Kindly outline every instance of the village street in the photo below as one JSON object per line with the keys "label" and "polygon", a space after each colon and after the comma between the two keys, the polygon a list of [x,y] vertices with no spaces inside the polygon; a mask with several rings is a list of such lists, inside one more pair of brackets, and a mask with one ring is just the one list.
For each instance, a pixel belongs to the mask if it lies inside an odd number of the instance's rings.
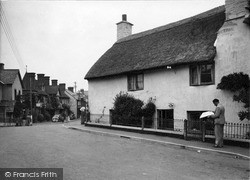
{"label": "village street", "polygon": [[36,168],[63,168],[65,180],[86,180],[91,179],[98,180],[139,179],[158,180],[175,179],[248,179],[249,175],[249,161],[244,159],[237,159],[222,154],[200,153],[170,146],[165,146],[153,143],[136,141],[124,138],[106,136],[73,130],[65,128],[62,123],[45,123],[31,126],[15,127],[4,127],[0,128],[0,168],[27,168],[31,167]]}

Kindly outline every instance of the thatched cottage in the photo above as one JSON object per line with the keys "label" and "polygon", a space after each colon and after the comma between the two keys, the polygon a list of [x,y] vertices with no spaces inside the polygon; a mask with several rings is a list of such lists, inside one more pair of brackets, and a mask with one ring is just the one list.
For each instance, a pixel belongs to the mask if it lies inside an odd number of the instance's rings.
{"label": "thatched cottage", "polygon": [[[247,0],[226,0],[225,6],[218,7],[198,15],[173,23],[150,30],[136,34],[132,34],[132,24],[126,21],[126,15],[123,15],[122,21],[117,24],[117,35],[118,39],[110,49],[105,52],[91,68],[84,78],[88,80],[89,90],[89,108],[92,120],[100,114],[109,115],[109,110],[113,108],[114,97],[121,91],[129,93],[146,102],[151,97],[155,102],[157,110],[155,115],[156,119],[160,117],[179,119],[191,119],[199,117],[199,113],[209,110],[215,110],[211,100],[218,98],[224,105],[226,109],[226,120],[229,122],[238,122],[239,120],[237,113],[242,108],[242,104],[233,101],[231,93],[215,89],[223,76],[227,75],[234,72],[243,72],[250,75],[250,65],[249,61],[250,53],[250,27],[248,23],[244,23],[246,20],[246,12]],[[157,127],[159,123],[154,121],[154,126]],[[108,118],[102,120],[108,122]]]}

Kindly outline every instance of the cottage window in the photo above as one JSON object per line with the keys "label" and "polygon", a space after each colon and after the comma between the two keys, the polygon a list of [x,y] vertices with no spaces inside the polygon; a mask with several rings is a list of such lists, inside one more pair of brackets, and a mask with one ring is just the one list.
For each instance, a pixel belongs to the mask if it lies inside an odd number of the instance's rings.
{"label": "cottage window", "polygon": [[130,91],[143,90],[144,86],[144,79],[143,74],[132,74],[134,75],[129,75],[128,78],[128,90]]}
{"label": "cottage window", "polygon": [[205,85],[214,84],[214,65],[212,64],[204,64],[200,65],[196,65],[190,66],[190,84],[191,86],[196,85]]}

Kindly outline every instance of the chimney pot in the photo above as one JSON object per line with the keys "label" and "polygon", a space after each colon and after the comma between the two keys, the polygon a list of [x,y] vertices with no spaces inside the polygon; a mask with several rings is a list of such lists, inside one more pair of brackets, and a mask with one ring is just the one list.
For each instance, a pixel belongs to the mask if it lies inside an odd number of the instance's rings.
{"label": "chimney pot", "polygon": [[127,21],[127,16],[128,15],[124,14],[122,16],[122,21]]}

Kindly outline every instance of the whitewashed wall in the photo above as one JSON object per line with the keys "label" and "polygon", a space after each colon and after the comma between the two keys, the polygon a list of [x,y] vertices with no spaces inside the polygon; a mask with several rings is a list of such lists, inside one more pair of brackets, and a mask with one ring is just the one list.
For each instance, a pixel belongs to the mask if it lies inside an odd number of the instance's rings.
{"label": "whitewashed wall", "polygon": [[[196,86],[189,86],[189,66],[181,66],[171,69],[167,69],[154,72],[145,72],[144,77],[144,90],[129,92],[131,94],[145,102],[150,98],[154,98],[157,109],[171,109],[168,103],[174,103],[174,119],[187,119],[187,111],[195,111],[214,110],[215,108],[212,102],[214,98],[220,99],[221,103],[225,105],[226,111],[226,120],[229,122],[237,122],[238,118],[237,113],[240,108],[240,104],[232,101],[232,94],[216,89],[217,83],[219,83],[218,70],[216,70],[216,85]],[[89,80],[89,106],[91,114],[102,114],[104,109],[104,114],[108,115],[110,110],[113,106],[114,98],[120,91],[127,92],[127,76],[120,76],[112,79],[94,80]]]}

